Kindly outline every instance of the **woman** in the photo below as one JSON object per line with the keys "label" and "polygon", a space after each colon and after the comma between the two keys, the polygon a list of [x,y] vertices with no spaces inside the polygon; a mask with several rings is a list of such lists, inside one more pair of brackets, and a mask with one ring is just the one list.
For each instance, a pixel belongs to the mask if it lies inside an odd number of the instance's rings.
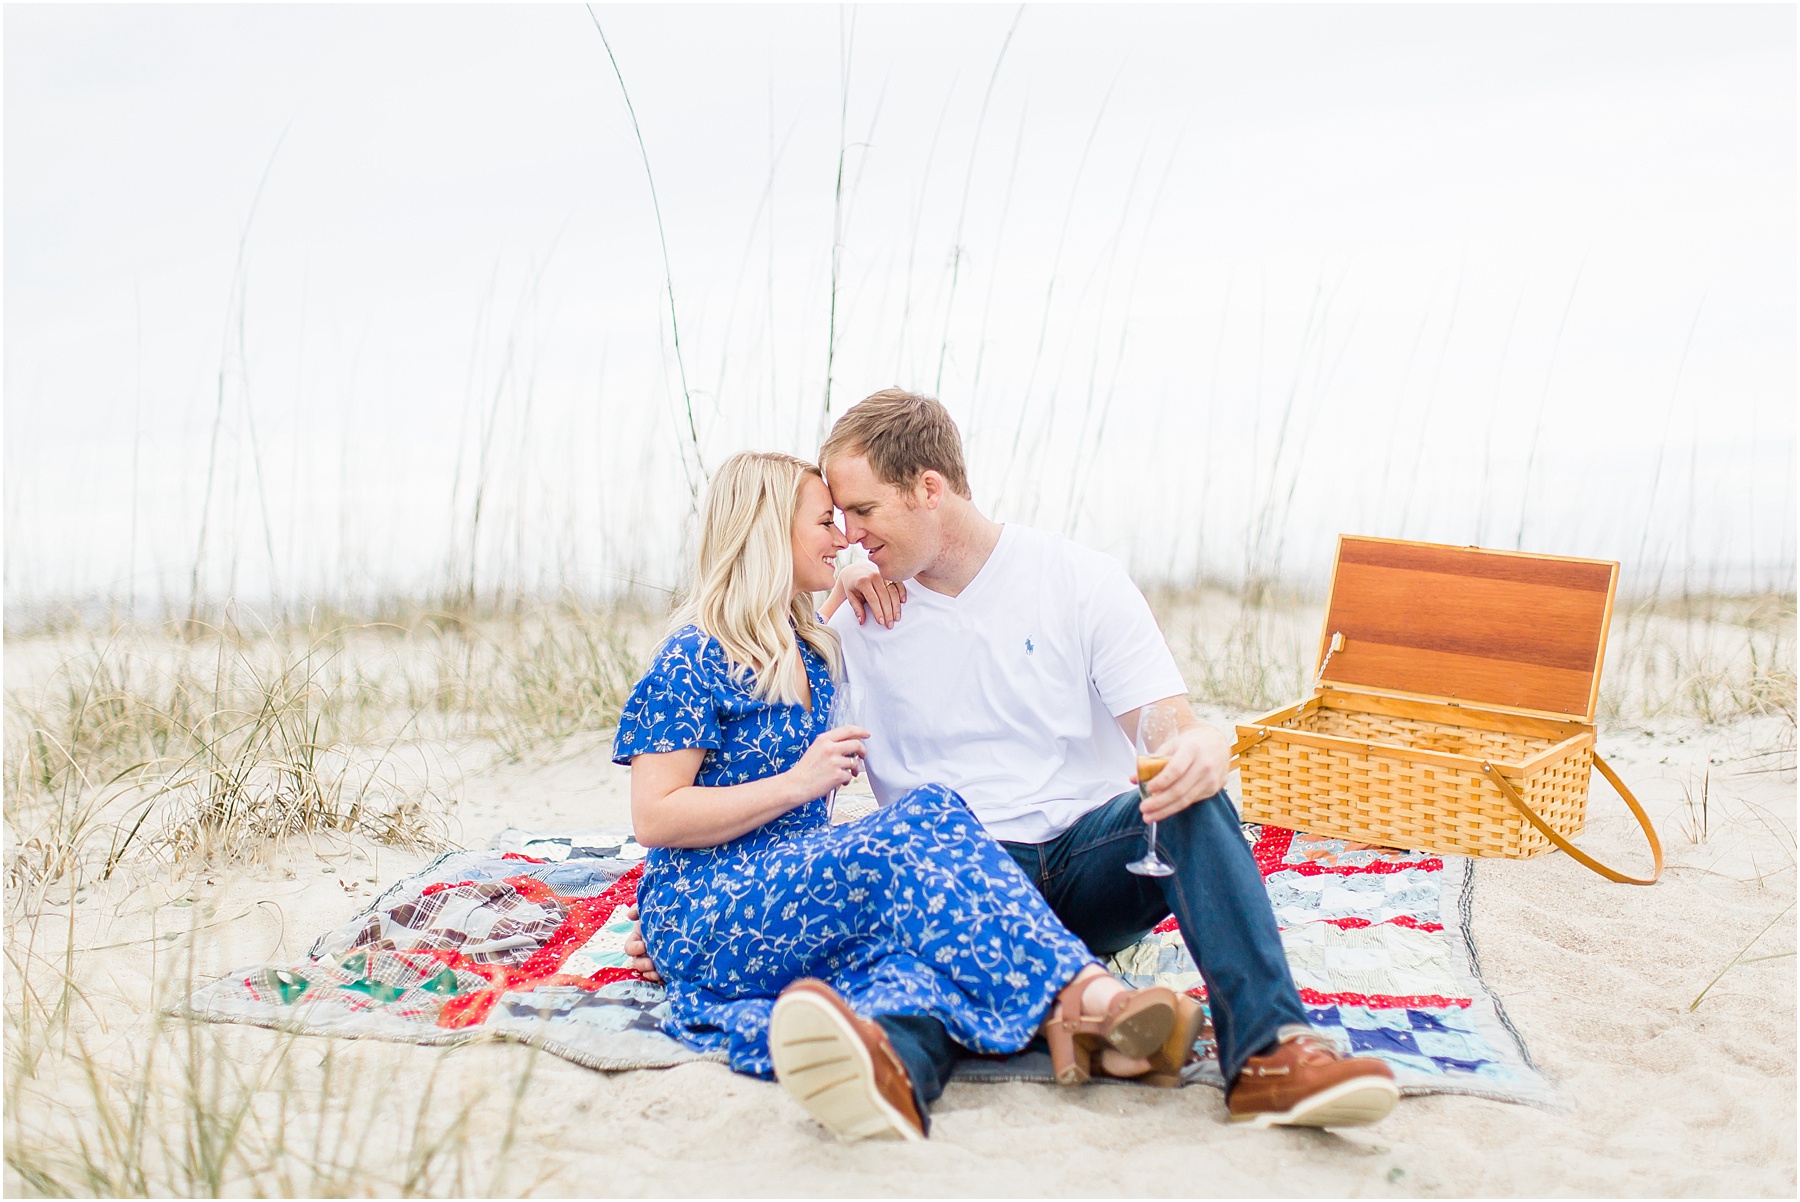
{"label": "woman", "polygon": [[1077,1083],[1094,1070],[1125,1076],[1145,1071],[1176,1023],[1174,994],[1164,988],[1128,992],[1056,918],[1040,894],[952,791],[925,787],[857,822],[832,827],[827,796],[854,778],[867,731],[849,725],[827,730],[841,667],[836,638],[814,612],[812,594],[833,587],[835,553],[846,544],[818,469],[786,455],[743,453],[722,465],[706,498],[693,595],[622,711],[614,761],[631,766],[635,836],[651,850],[639,892],[644,941],[670,992],[669,1033],[700,1050],[724,1050],[735,1071],[778,1078],[807,1110],[841,1137],[924,1137],[927,1103],[942,1090],[922,1043],[945,1037],[976,1053],[1016,1053],[1043,1029],[1061,1081]]}

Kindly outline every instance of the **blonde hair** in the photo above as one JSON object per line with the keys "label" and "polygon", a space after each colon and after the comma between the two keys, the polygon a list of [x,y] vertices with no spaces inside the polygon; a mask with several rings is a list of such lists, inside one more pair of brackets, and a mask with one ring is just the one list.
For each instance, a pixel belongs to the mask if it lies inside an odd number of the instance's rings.
{"label": "blonde hair", "polygon": [[789,706],[803,703],[806,674],[798,643],[803,641],[824,659],[834,677],[843,675],[837,635],[818,620],[810,594],[794,592],[792,532],[802,486],[808,476],[823,479],[818,466],[782,453],[742,452],[729,458],[714,475],[705,498],[693,592],[674,617],[675,626],[692,622],[720,643],[735,673],[748,671],[754,679],[753,695]]}

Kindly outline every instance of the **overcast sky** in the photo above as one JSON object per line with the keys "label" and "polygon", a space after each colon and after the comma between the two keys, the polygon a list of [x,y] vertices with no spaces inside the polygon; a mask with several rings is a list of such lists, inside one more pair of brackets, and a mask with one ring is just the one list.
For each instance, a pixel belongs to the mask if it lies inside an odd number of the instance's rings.
{"label": "overcast sky", "polygon": [[1317,577],[1339,531],[1427,538],[1624,559],[1628,587],[1691,569],[1758,583],[1794,565],[1795,89],[1793,7],[595,6],[637,115],[655,181],[668,262],[630,113],[595,22],[584,7],[11,6],[5,10],[6,589],[9,601],[76,592],[157,599],[202,586],[244,594],[428,589],[471,569],[487,583],[676,581],[691,484],[734,449],[816,450],[820,420],[895,382],[942,395],[969,438],[977,500],[998,516],[1054,527],[1121,555],[1143,577],[1271,569]]}

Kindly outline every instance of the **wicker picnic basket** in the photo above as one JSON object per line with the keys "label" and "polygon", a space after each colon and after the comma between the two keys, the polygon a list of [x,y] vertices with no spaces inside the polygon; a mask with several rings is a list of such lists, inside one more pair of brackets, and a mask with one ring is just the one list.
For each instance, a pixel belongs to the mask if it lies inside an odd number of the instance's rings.
{"label": "wicker picnic basket", "polygon": [[[1650,885],[1660,876],[1664,858],[1655,830],[1634,796],[1596,751],[1594,723],[1601,665],[1617,582],[1617,563],[1342,535],[1339,542],[1312,697],[1237,726],[1243,819],[1379,845],[1442,853],[1527,858],[1556,847],[1615,882]],[[1598,768],[1634,813],[1650,843],[1656,867],[1649,878],[1632,877],[1603,865],[1569,842],[1584,827],[1591,768]]]}

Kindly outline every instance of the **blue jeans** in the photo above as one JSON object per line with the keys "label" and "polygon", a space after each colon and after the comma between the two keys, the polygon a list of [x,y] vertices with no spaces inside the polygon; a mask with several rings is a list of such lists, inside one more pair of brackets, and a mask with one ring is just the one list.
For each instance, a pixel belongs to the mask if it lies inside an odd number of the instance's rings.
{"label": "blue jeans", "polygon": [[924,1133],[928,1135],[930,1128],[929,1104],[939,1097],[964,1049],[953,1040],[940,1020],[930,1015],[882,1015],[873,1020],[882,1028],[897,1056],[907,1070]]}
{"label": "blue jeans", "polygon": [[[1043,894],[1064,924],[1102,958],[1132,945],[1173,911],[1188,949],[1205,982],[1223,1077],[1233,1084],[1246,1059],[1274,1043],[1281,1026],[1310,1022],[1290,973],[1262,877],[1242,833],[1236,808],[1223,790],[1158,825],[1158,851],[1177,871],[1165,878],[1139,877],[1124,868],[1144,853],[1147,836],[1135,788],[1088,813],[1065,833],[1045,844],[1001,843]],[[880,1019],[913,1079],[921,1110],[940,1093],[960,1050],[923,1020],[910,1020],[907,1031]]]}
{"label": "blue jeans", "polygon": [[1281,1026],[1310,1022],[1291,976],[1265,886],[1229,796],[1224,791],[1191,806],[1158,825],[1158,853],[1177,871],[1167,878],[1141,877],[1128,872],[1124,865],[1143,856],[1148,836],[1135,788],[1087,814],[1059,837],[1045,844],[1002,843],[1039,888],[1064,924],[1102,958],[1131,946],[1173,911],[1186,945],[1205,982],[1223,1077],[1233,1083],[1247,1058],[1275,1042]]}

